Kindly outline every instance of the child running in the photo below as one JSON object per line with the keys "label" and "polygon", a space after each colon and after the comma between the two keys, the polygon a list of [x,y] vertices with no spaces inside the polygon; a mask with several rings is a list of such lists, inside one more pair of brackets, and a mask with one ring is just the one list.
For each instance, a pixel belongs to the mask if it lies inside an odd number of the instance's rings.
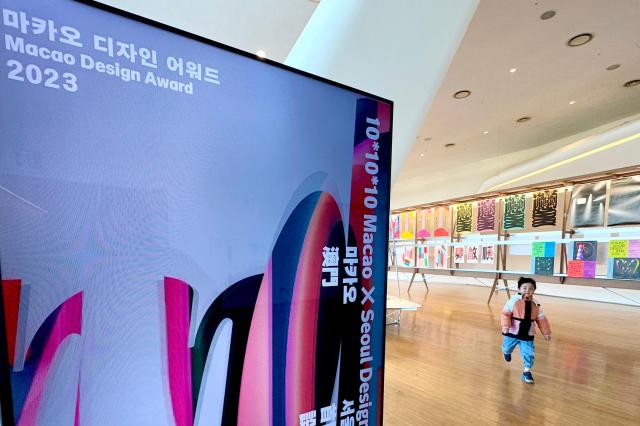
{"label": "child running", "polygon": [[511,297],[505,305],[502,312],[501,321],[503,338],[502,349],[505,361],[510,362],[512,353],[516,346],[519,346],[520,353],[523,360],[524,368],[522,378],[524,382],[532,384],[534,380],[531,371],[534,362],[535,350],[534,344],[535,328],[535,323],[537,323],[546,341],[550,341],[551,337],[550,325],[539,304],[532,298],[536,288],[536,281],[531,278],[521,277],[518,281],[518,294]]}

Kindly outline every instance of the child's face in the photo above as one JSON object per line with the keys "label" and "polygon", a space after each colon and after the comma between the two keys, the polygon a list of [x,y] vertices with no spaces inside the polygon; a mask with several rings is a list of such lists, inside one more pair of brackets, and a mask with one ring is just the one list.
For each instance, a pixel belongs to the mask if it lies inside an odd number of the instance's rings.
{"label": "child's face", "polygon": [[524,283],[520,288],[520,292],[525,300],[531,300],[533,295],[535,291],[535,287],[533,284],[529,283]]}

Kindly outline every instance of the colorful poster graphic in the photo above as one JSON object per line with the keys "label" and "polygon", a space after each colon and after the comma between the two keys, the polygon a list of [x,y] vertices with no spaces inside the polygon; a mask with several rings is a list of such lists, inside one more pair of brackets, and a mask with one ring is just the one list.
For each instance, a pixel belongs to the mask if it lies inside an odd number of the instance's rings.
{"label": "colorful poster graphic", "polygon": [[555,242],[534,242],[532,244],[531,257],[555,257],[555,249],[556,245]]}
{"label": "colorful poster graphic", "polygon": [[458,263],[458,264],[466,262],[465,261],[465,247],[463,246],[456,246],[453,248],[454,254],[454,263]]}
{"label": "colorful poster graphic", "polygon": [[416,266],[419,268],[429,268],[429,252],[430,254],[429,246],[418,246],[417,249],[417,262]]}
{"label": "colorful poster graphic", "polygon": [[414,211],[400,213],[400,239],[405,240],[415,240],[415,228],[416,224],[415,220],[416,216]]}
{"label": "colorful poster graphic", "polygon": [[404,246],[403,255],[403,266],[407,267],[411,267],[414,266],[415,258],[415,247],[413,246]]}
{"label": "colorful poster graphic", "polygon": [[629,257],[629,240],[609,240],[608,257],[611,258],[625,258]]}
{"label": "colorful poster graphic", "polygon": [[479,261],[481,250],[479,245],[468,245],[467,248],[467,263],[474,264],[480,263],[479,262]]}
{"label": "colorful poster graphic", "polygon": [[628,240],[627,250],[628,252],[628,257],[633,258],[640,258],[640,240]]}
{"label": "colorful poster graphic", "polygon": [[442,206],[434,208],[434,228],[435,226],[434,235],[436,237],[445,237],[450,235],[450,221],[451,219],[450,214],[450,210],[449,206]]}
{"label": "colorful poster graphic", "polygon": [[417,238],[423,239],[431,237],[433,216],[433,209],[428,208],[417,211]]}
{"label": "colorful poster graphic", "polygon": [[398,214],[393,214],[395,215],[391,215],[390,228],[390,240],[399,240],[400,238],[400,215]]}
{"label": "colorful poster graphic", "polygon": [[503,226],[505,230],[511,230],[524,229],[525,225],[525,216],[526,200],[524,194],[507,196],[504,200],[504,215]]}
{"label": "colorful poster graphic", "polygon": [[[388,238],[382,231],[389,220],[392,103],[223,48],[216,44],[72,0],[2,0],[5,47],[0,52],[5,74],[0,83],[0,249],[2,337],[0,341],[1,409],[3,426],[51,425],[60,426],[122,425],[153,426],[234,425],[298,425],[306,421],[381,424]],[[66,64],[47,57],[50,52],[65,53]],[[340,416],[345,402],[354,401],[352,412]],[[25,45],[35,56],[20,52]]]}
{"label": "colorful poster graphic", "polygon": [[486,264],[491,264],[495,263],[495,246],[493,245],[482,245],[481,249],[482,251],[481,263]]}
{"label": "colorful poster graphic", "polygon": [[610,198],[608,212],[608,226],[631,224],[636,224],[640,223],[640,176],[632,177],[611,181],[611,185]]}
{"label": "colorful poster graphic", "polygon": [[487,200],[482,200],[478,202],[478,209],[477,228],[478,232],[496,231],[496,199],[489,199]]}
{"label": "colorful poster graphic", "polygon": [[572,201],[570,215],[570,222],[573,228],[587,227],[604,226],[607,181],[597,182],[597,183],[578,185],[574,186],[572,192]]}
{"label": "colorful poster graphic", "polygon": [[467,233],[472,232],[473,204],[473,203],[464,203],[456,205],[456,233]]}
{"label": "colorful poster graphic", "polygon": [[539,275],[553,275],[554,271],[554,257],[535,257],[534,260],[534,268],[533,273]]}
{"label": "colorful poster graphic", "polygon": [[617,258],[611,260],[611,266],[612,271],[611,276],[615,279],[623,279],[640,280],[640,259],[636,258]]}
{"label": "colorful poster graphic", "polygon": [[573,248],[573,260],[592,261],[596,261],[597,255],[597,241],[575,241]]}
{"label": "colorful poster graphic", "polygon": [[438,244],[435,249],[434,264],[435,269],[443,269],[448,267],[448,247],[444,244]]}
{"label": "colorful poster graphic", "polygon": [[545,226],[556,226],[556,219],[558,203],[558,194],[556,190],[552,190],[550,191],[541,191],[533,194],[533,202],[532,225],[535,228]]}
{"label": "colorful poster graphic", "polygon": [[567,266],[567,276],[577,278],[595,278],[596,268],[596,261],[569,260]]}

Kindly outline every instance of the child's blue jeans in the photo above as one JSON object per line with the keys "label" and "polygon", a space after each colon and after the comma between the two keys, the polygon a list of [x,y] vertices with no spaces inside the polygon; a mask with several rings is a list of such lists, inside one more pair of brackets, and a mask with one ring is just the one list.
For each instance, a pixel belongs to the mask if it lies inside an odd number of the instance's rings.
{"label": "child's blue jeans", "polygon": [[508,336],[503,336],[502,351],[505,354],[510,354],[514,351],[515,347],[519,345],[521,357],[522,357],[524,366],[526,368],[532,368],[534,363],[535,351],[534,340],[530,341],[520,340],[516,338]]}

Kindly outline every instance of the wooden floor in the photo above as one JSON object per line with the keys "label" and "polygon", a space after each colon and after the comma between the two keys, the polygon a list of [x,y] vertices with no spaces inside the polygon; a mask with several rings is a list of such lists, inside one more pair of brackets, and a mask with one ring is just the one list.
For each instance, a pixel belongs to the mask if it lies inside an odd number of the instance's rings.
{"label": "wooden floor", "polygon": [[430,284],[431,291],[427,294],[422,283],[416,283],[408,296],[405,285],[400,289],[406,298],[424,305],[418,312],[403,312],[400,326],[387,326],[384,416],[385,425],[555,425],[640,425],[640,308],[541,296],[536,296],[552,324],[553,338],[549,344],[540,337],[536,338],[536,358],[533,373],[537,383],[528,385],[521,382],[521,360],[517,349],[510,365],[503,360],[500,349],[501,338],[499,326],[500,311],[507,297],[504,292],[497,294],[490,305],[485,304],[489,290],[482,287],[463,285]]}

